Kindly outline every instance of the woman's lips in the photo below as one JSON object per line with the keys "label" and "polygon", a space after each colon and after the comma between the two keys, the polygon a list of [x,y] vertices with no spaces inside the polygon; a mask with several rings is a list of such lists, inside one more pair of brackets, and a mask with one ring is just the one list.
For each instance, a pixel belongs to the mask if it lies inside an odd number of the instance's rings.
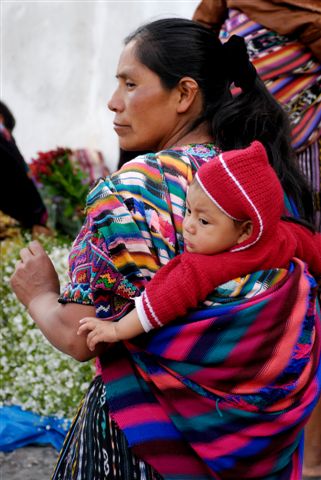
{"label": "woman's lips", "polygon": [[114,123],[114,130],[118,133],[124,132],[125,130],[130,128],[129,125],[120,124],[116,123]]}

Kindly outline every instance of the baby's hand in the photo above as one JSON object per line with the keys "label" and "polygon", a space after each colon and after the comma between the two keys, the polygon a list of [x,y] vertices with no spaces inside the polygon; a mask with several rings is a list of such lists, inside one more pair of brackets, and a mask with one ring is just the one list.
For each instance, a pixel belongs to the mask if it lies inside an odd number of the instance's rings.
{"label": "baby's hand", "polygon": [[88,330],[89,332],[87,336],[87,345],[89,350],[93,351],[98,343],[102,342],[113,343],[119,341],[116,334],[115,323],[108,321],[103,321],[99,319],[92,317],[86,317],[81,319],[79,323],[81,324],[76,334],[80,335]]}

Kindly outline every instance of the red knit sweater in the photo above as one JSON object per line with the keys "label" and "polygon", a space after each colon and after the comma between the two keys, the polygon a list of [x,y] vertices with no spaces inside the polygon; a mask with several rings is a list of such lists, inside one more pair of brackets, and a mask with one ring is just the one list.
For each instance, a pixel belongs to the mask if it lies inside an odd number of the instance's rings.
{"label": "red knit sweater", "polygon": [[192,253],[184,253],[171,260],[168,264],[161,268],[147,285],[145,291],[135,300],[138,313],[143,326],[146,331],[163,325],[177,318],[185,315],[189,310],[194,308],[201,302],[218,286],[230,280],[256,271],[277,268],[288,268],[290,262],[293,257],[297,257],[307,263],[310,272],[317,278],[321,278],[321,235],[312,233],[307,229],[297,224],[281,221],[269,239],[263,239],[249,249],[236,252],[228,252],[212,255],[208,255]]}

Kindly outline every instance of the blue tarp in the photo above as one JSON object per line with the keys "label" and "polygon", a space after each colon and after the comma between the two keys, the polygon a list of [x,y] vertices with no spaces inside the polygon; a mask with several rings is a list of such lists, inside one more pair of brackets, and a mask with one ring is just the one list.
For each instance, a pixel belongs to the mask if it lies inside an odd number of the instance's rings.
{"label": "blue tarp", "polygon": [[27,445],[34,444],[41,445],[46,444],[50,444],[59,451],[61,448],[65,437],[70,425],[71,421],[51,416],[41,416],[32,412],[24,410],[20,407],[16,406],[4,406],[0,408],[0,451],[4,452],[8,452]]}

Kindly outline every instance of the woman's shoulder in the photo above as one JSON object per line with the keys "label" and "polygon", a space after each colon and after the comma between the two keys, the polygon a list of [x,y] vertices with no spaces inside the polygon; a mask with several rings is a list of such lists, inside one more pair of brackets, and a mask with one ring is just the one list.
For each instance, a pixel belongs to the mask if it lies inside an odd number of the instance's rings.
{"label": "woman's shoulder", "polygon": [[152,152],[137,156],[137,157],[124,164],[120,170],[113,175],[129,169],[136,164],[151,164],[155,162],[163,162],[167,158],[175,162],[176,160],[189,163],[196,159],[200,159],[205,161],[219,154],[220,150],[212,143],[194,143],[180,146],[175,146],[161,150],[157,152]]}
{"label": "woman's shoulder", "polygon": [[219,149],[214,144],[210,143],[204,144],[190,144],[168,148],[148,155],[147,160],[153,162],[166,171],[175,172],[176,169],[178,176],[187,170],[185,169],[191,170],[193,175],[201,165],[220,153]]}
{"label": "woman's shoulder", "polygon": [[157,184],[160,190],[165,182],[175,179],[190,182],[194,174],[201,165],[218,154],[220,150],[212,144],[190,144],[182,146],[176,146],[156,152],[147,153],[140,155],[124,164],[121,169],[113,173],[108,177],[99,179],[91,190],[87,198],[87,207],[95,203],[97,199],[101,199],[111,194],[116,194],[122,191],[126,188],[132,192],[134,188],[139,188]]}
{"label": "woman's shoulder", "polygon": [[200,167],[199,166],[199,162],[204,163],[202,162],[207,161],[220,153],[220,150],[212,143],[203,143],[199,144],[195,143],[181,146],[176,146],[169,149],[163,150],[155,154],[157,157],[170,156],[189,159],[187,160],[192,163],[196,163],[196,168]]}
{"label": "woman's shoulder", "polygon": [[141,155],[123,165],[123,167],[111,177],[115,184],[127,182],[128,178],[130,183],[135,182],[138,176],[147,178],[150,183],[168,181],[174,180],[173,179],[190,182],[195,173],[202,164],[220,153],[218,148],[211,144],[189,144],[187,145],[170,147],[159,151]]}

